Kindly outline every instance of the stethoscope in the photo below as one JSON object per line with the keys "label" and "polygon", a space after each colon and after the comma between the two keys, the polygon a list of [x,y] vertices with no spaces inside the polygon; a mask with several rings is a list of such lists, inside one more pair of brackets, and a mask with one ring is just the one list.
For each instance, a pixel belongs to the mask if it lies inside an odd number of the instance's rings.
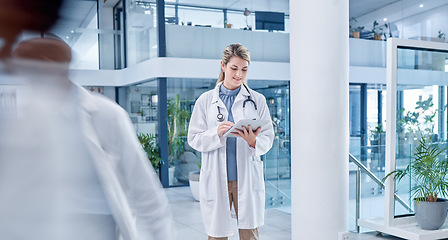
{"label": "stethoscope", "polygon": [[[256,112],[257,110],[257,106],[254,100],[252,100],[250,91],[249,91],[248,87],[244,84],[243,85],[246,89],[249,94],[249,95],[245,101],[244,99],[243,105],[243,109],[244,109],[247,102],[251,102],[253,105]],[[217,106],[218,111],[217,118],[218,122],[222,122],[224,121],[224,117],[222,113],[220,111],[219,106]]]}

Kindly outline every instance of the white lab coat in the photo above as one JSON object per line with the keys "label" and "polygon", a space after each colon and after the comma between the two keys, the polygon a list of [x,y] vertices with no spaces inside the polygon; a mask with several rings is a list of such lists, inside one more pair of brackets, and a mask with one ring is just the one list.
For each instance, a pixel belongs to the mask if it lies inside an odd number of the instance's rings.
{"label": "white lab coat", "polygon": [[[115,103],[103,96],[92,94],[76,84],[72,84],[70,91],[67,91],[66,67],[51,63],[44,63],[33,61],[7,61],[8,66],[0,62],[0,84],[12,84],[11,93],[10,115],[0,115],[0,126],[0,195],[5,197],[0,198],[0,232],[2,236],[17,238],[32,228],[46,237],[40,239],[60,239],[57,234],[64,234],[64,228],[57,228],[56,223],[61,225],[71,221],[67,217],[66,205],[59,201],[65,197],[65,186],[59,183],[62,174],[59,170],[66,169],[59,164],[69,160],[77,160],[70,154],[72,149],[82,150],[84,155],[93,160],[94,171],[97,175],[109,208],[123,240],[175,240],[175,231],[171,211],[164,191],[139,142],[127,112]],[[54,223],[54,231],[40,230],[48,223]],[[26,216],[36,216],[39,222],[23,221]],[[10,117],[12,121],[7,121],[1,117]],[[15,105],[16,91],[19,104]],[[76,148],[70,143],[77,143]],[[12,220],[13,224],[5,225]],[[96,230],[101,231],[101,225]],[[68,135],[75,132],[80,134]],[[8,226],[13,228],[10,232]]]}
{"label": "white lab coat", "polygon": [[[217,121],[218,106],[226,121],[229,113],[219,96],[219,83],[214,89],[204,93],[198,99],[195,104],[190,121],[188,135],[188,144],[198,151],[202,152],[202,162],[200,178],[200,203],[203,221],[206,233],[213,237],[224,237],[233,235],[227,184],[226,159],[226,137],[218,138],[217,127],[221,122]],[[274,137],[273,125],[269,125],[263,128],[257,137],[255,148],[250,147],[245,140],[239,137],[237,139],[237,163],[238,185],[238,229],[254,229],[264,224],[265,194],[263,171],[263,162],[259,157],[268,152],[272,146]],[[256,117],[258,119],[271,120],[265,97],[261,94],[250,89],[250,94],[243,85],[232,106],[232,111],[235,122],[243,119]],[[256,112],[252,103],[248,102],[243,110],[243,103],[249,96],[257,104]]]}
{"label": "white lab coat", "polygon": [[108,203],[119,231],[124,240],[174,240],[175,236],[172,215],[166,195],[137,138],[132,124],[126,111],[110,100],[99,95],[94,95],[79,86],[75,85],[79,94],[78,100],[80,105],[79,111],[80,115],[81,129],[85,135],[86,147],[91,155]]}

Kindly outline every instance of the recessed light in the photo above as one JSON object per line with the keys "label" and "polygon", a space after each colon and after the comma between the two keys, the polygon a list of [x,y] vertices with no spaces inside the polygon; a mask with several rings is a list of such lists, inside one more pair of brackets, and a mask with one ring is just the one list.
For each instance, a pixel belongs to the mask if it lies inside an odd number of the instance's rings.
{"label": "recessed light", "polygon": [[66,39],[69,39],[69,36],[66,36]]}
{"label": "recessed light", "polygon": [[74,30],[71,30],[71,33],[74,33]]}
{"label": "recessed light", "polygon": [[419,6],[420,8],[424,8],[422,7],[425,5],[421,4]]}
{"label": "recessed light", "polygon": [[383,21],[386,22],[387,20],[387,18],[383,18]]}

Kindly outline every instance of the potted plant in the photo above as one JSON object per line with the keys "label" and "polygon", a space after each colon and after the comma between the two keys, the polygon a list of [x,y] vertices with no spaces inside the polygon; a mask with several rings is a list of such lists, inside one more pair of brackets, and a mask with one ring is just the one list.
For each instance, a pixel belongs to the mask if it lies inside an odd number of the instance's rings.
{"label": "potted plant", "polygon": [[[364,26],[351,27],[353,26],[351,25],[349,25],[349,30],[351,34],[352,37],[355,38],[360,38],[360,33],[361,33],[363,29],[364,31]],[[350,20],[350,22],[358,22],[357,19],[352,17]]]}
{"label": "potted plant", "polygon": [[448,201],[439,196],[448,197],[448,182],[447,178],[448,172],[448,161],[446,155],[442,153],[448,148],[441,149],[437,143],[432,143],[433,134],[430,135],[421,137],[418,144],[415,149],[413,160],[403,169],[398,169],[387,174],[383,179],[383,181],[392,176],[395,180],[400,181],[405,176],[409,175],[413,181],[413,185],[410,189],[412,198],[414,198],[415,214],[417,222],[422,229],[433,230],[440,228],[444,223],[447,217]]}
{"label": "potted plant", "polygon": [[371,145],[374,146],[378,146],[385,145],[385,132],[383,129],[383,128],[382,124],[378,124],[373,130],[370,130],[371,136]]}
{"label": "potted plant", "polygon": [[378,124],[373,130],[370,130],[370,139],[371,147],[373,158],[377,164],[377,169],[379,170],[383,169],[384,171],[385,163],[385,131],[383,130],[383,126],[382,124]]}
{"label": "potted plant", "polygon": [[170,185],[174,177],[175,167],[174,169],[174,164],[178,159],[180,155],[184,152],[185,138],[187,136],[187,132],[188,122],[190,118],[191,114],[189,110],[182,106],[179,95],[176,95],[176,98],[168,100],[168,104],[167,109],[168,113],[168,117],[167,121],[169,138],[168,139],[169,147]]}
{"label": "potted plant", "polygon": [[380,40],[381,42],[381,35],[383,34],[383,30],[382,26],[379,26],[378,28],[379,23],[375,20],[373,23],[373,26],[372,31],[374,34],[374,40]]}
{"label": "potted plant", "polygon": [[157,142],[157,138],[155,135],[149,134],[145,134],[139,133],[137,136],[143,148],[147,155],[148,159],[153,167],[156,171],[158,170],[161,162],[162,162]]}
{"label": "potted plant", "polygon": [[445,40],[446,34],[445,36],[445,32],[444,34],[440,29],[438,32],[438,38],[441,39]]}
{"label": "potted plant", "polygon": [[353,28],[352,35],[353,38],[360,38],[360,34],[362,31],[363,29],[364,31],[364,26],[357,26],[359,27]]}
{"label": "potted plant", "polygon": [[[397,134],[399,143],[398,150],[400,155],[406,154],[410,156],[412,148],[411,146],[418,142],[422,135],[427,135],[433,133],[434,125],[434,121],[436,114],[439,110],[437,109],[434,110],[433,107],[434,106],[432,97],[428,97],[428,99],[424,100],[420,100],[416,102],[415,111],[407,111],[405,115],[405,109],[403,108],[398,112],[400,117],[397,122]],[[431,140],[437,140],[437,134]]]}

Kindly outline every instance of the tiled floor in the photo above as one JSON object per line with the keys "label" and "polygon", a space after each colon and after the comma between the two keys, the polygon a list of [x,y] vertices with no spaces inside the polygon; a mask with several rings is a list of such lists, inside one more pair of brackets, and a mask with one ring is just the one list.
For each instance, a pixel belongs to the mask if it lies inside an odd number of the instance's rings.
{"label": "tiled floor", "polygon": [[[194,200],[191,194],[189,187],[175,187],[166,189],[165,190],[172,208],[177,230],[178,239],[189,240],[196,240],[207,239],[207,235],[205,234],[201,216],[199,203]],[[291,240],[291,214],[275,209],[267,209],[265,213],[265,225],[259,229],[260,237],[261,240]],[[384,237],[376,235],[376,233],[369,233],[359,234],[351,233],[350,238],[352,240],[394,239],[400,239],[389,236]],[[236,234],[228,239],[230,240],[238,240],[237,234]],[[236,233],[237,228],[235,220],[235,224],[234,228]]]}

